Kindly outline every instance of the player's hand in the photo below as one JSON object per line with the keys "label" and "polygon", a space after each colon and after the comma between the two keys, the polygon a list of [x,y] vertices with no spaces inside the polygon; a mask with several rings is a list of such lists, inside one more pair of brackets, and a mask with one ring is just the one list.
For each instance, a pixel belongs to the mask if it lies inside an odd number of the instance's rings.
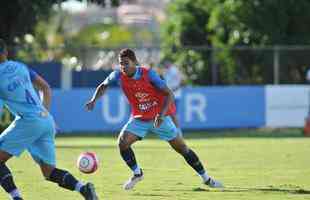
{"label": "player's hand", "polygon": [[88,101],[85,105],[86,110],[88,111],[92,111],[94,109],[96,102],[93,100],[89,100],[91,101]]}
{"label": "player's hand", "polygon": [[154,127],[156,128],[160,127],[160,126],[164,120],[163,121],[163,116],[159,114],[157,114],[154,121]]}

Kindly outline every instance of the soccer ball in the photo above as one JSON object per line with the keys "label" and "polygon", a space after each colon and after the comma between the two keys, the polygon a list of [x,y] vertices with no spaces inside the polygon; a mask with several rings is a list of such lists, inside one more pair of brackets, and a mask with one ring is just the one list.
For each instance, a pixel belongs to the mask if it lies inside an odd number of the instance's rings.
{"label": "soccer ball", "polygon": [[78,169],[82,172],[88,174],[95,172],[97,170],[99,163],[99,161],[95,153],[91,152],[83,152],[85,153],[81,153],[79,157],[78,156],[77,165]]}

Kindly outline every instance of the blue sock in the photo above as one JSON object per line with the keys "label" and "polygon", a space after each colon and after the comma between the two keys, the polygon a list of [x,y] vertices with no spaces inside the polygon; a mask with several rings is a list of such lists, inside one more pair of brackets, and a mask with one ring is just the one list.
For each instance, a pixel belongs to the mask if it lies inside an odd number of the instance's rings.
{"label": "blue sock", "polygon": [[204,168],[197,155],[190,149],[189,150],[187,153],[183,154],[183,156],[189,165],[199,174],[204,174],[205,172]]}
{"label": "blue sock", "polygon": [[48,180],[52,182],[57,183],[59,186],[72,191],[76,189],[76,185],[78,184],[78,180],[74,177],[67,171],[55,168],[52,172]]}
{"label": "blue sock", "polygon": [[16,197],[21,197],[20,193],[18,189],[16,189],[11,192],[10,193],[11,197],[14,199]]}
{"label": "blue sock", "polygon": [[81,182],[77,182],[77,183],[75,187],[75,191],[80,192],[81,188],[85,185]]}
{"label": "blue sock", "polygon": [[8,193],[10,193],[17,189],[16,185],[15,184],[11,173],[9,169],[4,163],[0,163],[0,183],[4,190]]}
{"label": "blue sock", "polygon": [[136,175],[137,175],[141,174],[141,170],[139,166],[137,164],[136,166],[132,168],[133,173]]}
{"label": "blue sock", "polygon": [[126,163],[129,168],[134,172],[141,169],[139,167],[137,164],[133,150],[130,148],[129,148],[125,150],[120,150],[120,153],[123,159]]}

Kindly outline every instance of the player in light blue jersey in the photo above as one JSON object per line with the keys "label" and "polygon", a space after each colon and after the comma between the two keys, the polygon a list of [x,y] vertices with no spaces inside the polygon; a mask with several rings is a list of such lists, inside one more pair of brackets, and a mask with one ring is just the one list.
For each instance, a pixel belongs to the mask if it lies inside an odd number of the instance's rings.
{"label": "player in light blue jersey", "polygon": [[[50,104],[51,94],[50,89],[46,81],[36,73],[28,69],[25,64],[18,62],[7,60],[7,49],[4,41],[0,39],[0,100],[16,118],[11,124],[0,136],[0,183],[4,190],[11,195],[12,200],[22,200],[21,195],[14,182],[13,177],[6,163],[12,156],[19,156],[25,149],[29,152],[34,160],[38,163],[46,180],[56,183],[61,187],[74,191],[80,192],[85,200],[98,200],[97,196],[95,192],[93,184],[90,183],[84,184],[76,179],[67,171],[56,168],[55,157],[55,126],[53,118],[48,111]],[[43,92],[43,105],[36,92],[35,87]]]}

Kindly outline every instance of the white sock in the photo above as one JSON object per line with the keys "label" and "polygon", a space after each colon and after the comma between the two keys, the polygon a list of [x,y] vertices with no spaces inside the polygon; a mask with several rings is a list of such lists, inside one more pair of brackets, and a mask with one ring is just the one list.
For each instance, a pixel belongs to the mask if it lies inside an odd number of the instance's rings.
{"label": "white sock", "polygon": [[201,174],[198,175],[202,178],[203,182],[207,182],[208,181],[210,177],[207,173],[206,171],[205,173]]}
{"label": "white sock", "polygon": [[135,170],[133,170],[133,172],[136,176],[137,175],[141,174],[141,170],[139,166],[137,164],[137,168],[136,166]]}
{"label": "white sock", "polygon": [[11,192],[10,193],[11,197],[13,198],[17,197],[21,197],[20,193],[18,189],[16,189]]}
{"label": "white sock", "polygon": [[80,192],[81,188],[85,185],[81,182],[78,182],[75,187],[75,191]]}

